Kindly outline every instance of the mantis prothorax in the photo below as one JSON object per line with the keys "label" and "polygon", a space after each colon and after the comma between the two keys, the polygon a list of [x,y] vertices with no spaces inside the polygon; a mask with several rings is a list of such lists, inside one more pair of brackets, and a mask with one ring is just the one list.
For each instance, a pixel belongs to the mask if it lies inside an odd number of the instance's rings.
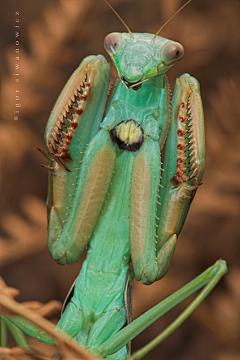
{"label": "mantis prothorax", "polygon": [[[106,36],[104,45],[117,70],[118,76],[107,99],[109,80],[109,64],[102,55],[90,56],[84,59],[65,85],[50,115],[45,133],[49,164],[48,211],[49,228],[48,247],[54,259],[61,264],[72,264],[78,260],[83,250],[89,245],[86,259],[67,301],[61,318],[56,328],[68,334],[84,347],[103,358],[121,360],[128,358],[129,354],[127,343],[164,313],[195,291],[208,284],[196,303],[201,301],[227,270],[225,262],[220,260],[196,279],[128,325],[130,321],[129,289],[132,276],[146,284],[150,284],[162,278],[168,271],[180,232],[197,189],[201,183],[205,167],[205,143],[203,111],[198,80],[186,73],[177,79],[172,100],[166,72],[184,56],[183,45],[155,34],[132,33],[127,26],[128,33],[112,33]],[[18,317],[7,318],[26,333],[48,344],[55,344],[55,339]],[[166,142],[164,163],[162,167],[161,152]],[[133,265],[133,274],[129,267],[130,261]],[[142,358],[142,353],[132,357]]]}

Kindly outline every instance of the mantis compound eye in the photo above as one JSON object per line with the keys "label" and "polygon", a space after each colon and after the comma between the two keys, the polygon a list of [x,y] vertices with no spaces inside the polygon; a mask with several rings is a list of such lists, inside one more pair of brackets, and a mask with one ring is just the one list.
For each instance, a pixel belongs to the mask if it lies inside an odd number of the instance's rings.
{"label": "mantis compound eye", "polygon": [[169,42],[163,46],[160,51],[160,57],[164,65],[168,66],[173,64],[178,61],[183,57],[184,53],[184,49],[182,45],[176,42]]}
{"label": "mantis compound eye", "polygon": [[107,35],[104,40],[104,46],[107,52],[111,55],[111,54],[115,55],[118,50],[120,46],[121,39],[120,34],[116,33],[112,33],[108,35]]}

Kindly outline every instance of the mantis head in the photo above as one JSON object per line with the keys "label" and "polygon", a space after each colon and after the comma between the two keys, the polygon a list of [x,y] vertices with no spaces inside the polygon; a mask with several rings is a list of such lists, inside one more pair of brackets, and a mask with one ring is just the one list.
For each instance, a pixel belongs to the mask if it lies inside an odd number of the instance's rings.
{"label": "mantis head", "polygon": [[129,33],[111,33],[107,35],[104,41],[105,48],[111,57],[114,64],[118,72],[119,77],[127,89],[133,88],[134,90],[138,90],[141,86],[142,83],[153,77],[160,75],[164,73],[183,57],[184,53],[183,47],[180,43],[169,40],[158,35],[167,24],[183,9],[193,0],[189,0],[174,13],[160,28],[155,34],[155,35],[147,33],[132,33],[128,26],[116,11],[109,3],[108,0],[104,0],[105,2],[115,14],[126,28]]}
{"label": "mantis head", "polygon": [[142,83],[153,77],[157,76],[164,73],[183,57],[184,53],[183,47],[180,43],[169,40],[160,36],[146,33],[112,33],[107,35],[104,41],[104,45],[106,50],[111,57],[114,64],[117,70],[119,77],[127,88],[132,88],[136,90],[140,87]]}

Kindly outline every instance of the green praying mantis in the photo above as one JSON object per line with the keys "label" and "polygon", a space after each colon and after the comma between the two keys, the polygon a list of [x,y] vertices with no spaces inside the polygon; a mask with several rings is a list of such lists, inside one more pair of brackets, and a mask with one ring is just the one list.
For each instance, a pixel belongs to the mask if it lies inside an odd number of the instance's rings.
{"label": "green praying mantis", "polygon": [[[117,70],[118,76],[108,96],[109,78],[109,64],[102,55],[90,56],[84,59],[65,85],[50,115],[45,132],[45,140],[48,151],[47,155],[49,175],[48,182],[48,247],[53,258],[60,264],[73,264],[78,260],[83,250],[88,246],[87,257],[80,272],[66,299],[61,317],[55,329],[67,334],[90,352],[105,359],[124,360],[130,356],[129,342],[158,318],[195,291],[206,286],[189,307],[156,340],[131,357],[138,360],[169,334],[197,307],[227,271],[226,263],[221,259],[191,282],[135,320],[131,322],[131,283],[133,276],[147,285],[161,279],[167,272],[172,259],[178,237],[197,189],[201,183],[205,168],[205,140],[203,111],[198,80],[186,73],[177,79],[172,100],[166,72],[184,56],[184,50],[181,44],[158,35],[161,29],[156,34],[132,33],[122,19],[128,33],[112,33],[106,36],[103,44]],[[56,345],[56,339],[18,316],[5,317],[27,334],[49,345]],[[165,144],[165,154],[163,167],[161,160],[161,153]],[[130,268],[130,261],[133,267],[133,274]]]}

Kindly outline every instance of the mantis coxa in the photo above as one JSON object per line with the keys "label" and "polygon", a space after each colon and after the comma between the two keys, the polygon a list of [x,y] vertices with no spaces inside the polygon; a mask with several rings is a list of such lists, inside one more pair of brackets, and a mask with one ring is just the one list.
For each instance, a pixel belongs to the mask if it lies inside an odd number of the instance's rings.
{"label": "mantis coxa", "polygon": [[[172,100],[166,72],[184,56],[184,50],[181,44],[155,34],[141,33],[132,33],[125,23],[128,33],[112,33],[106,36],[104,45],[116,68],[118,75],[108,97],[109,75],[109,64],[102,55],[90,56],[84,59],[65,85],[50,115],[45,132],[49,174],[48,197],[47,201],[49,226],[48,247],[53,258],[60,264],[71,264],[77,261],[85,248],[89,246],[86,259],[65,305],[62,317],[55,328],[68,334],[85,348],[103,358],[119,360],[127,359],[129,354],[128,342],[169,309],[201,287],[211,283],[213,287],[226,271],[226,264],[222,261],[218,262],[186,286],[131,323],[130,292],[132,276],[148,285],[162,278],[168,271],[176,245],[177,238],[182,228],[191,203],[202,180],[205,167],[205,141],[203,112],[198,80],[186,73],[177,79]],[[25,332],[48,344],[55,345],[55,339],[16,316],[7,318]],[[165,144],[164,163],[162,167],[161,153]],[[133,274],[129,266],[131,261],[133,266]]]}

